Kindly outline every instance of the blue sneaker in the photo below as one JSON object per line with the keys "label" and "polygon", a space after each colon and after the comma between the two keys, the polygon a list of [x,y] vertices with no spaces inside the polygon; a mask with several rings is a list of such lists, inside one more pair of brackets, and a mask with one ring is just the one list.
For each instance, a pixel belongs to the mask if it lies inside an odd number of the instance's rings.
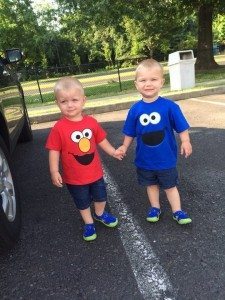
{"label": "blue sneaker", "polygon": [[149,210],[148,214],[146,220],[147,218],[147,221],[155,223],[155,222],[159,221],[160,216],[161,212],[161,210],[160,209],[155,207],[151,207]]}
{"label": "blue sneaker", "polygon": [[182,225],[191,223],[192,221],[190,217],[189,217],[187,213],[181,210],[179,211],[175,211],[177,212],[173,213],[173,219],[177,221],[178,223],[178,224]]}
{"label": "blue sneaker", "polygon": [[114,216],[109,213],[105,212],[102,212],[104,213],[100,216],[99,216],[94,213],[93,217],[94,217],[95,220],[99,221],[105,225],[105,226],[110,227],[112,228],[117,226],[118,222],[118,219]]}
{"label": "blue sneaker", "polygon": [[96,239],[97,237],[97,236],[94,224],[85,224],[84,227],[83,235],[83,239],[86,241],[92,241]]}

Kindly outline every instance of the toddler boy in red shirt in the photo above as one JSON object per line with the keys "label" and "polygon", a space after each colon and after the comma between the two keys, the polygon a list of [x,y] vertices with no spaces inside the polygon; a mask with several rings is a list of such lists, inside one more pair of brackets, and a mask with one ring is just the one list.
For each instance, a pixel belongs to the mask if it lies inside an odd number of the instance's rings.
{"label": "toddler boy in red shirt", "polygon": [[[65,183],[80,213],[84,223],[83,239],[86,241],[93,241],[97,236],[93,219],[101,222],[108,227],[115,227],[118,223],[118,219],[111,214],[105,211],[107,194],[105,184],[103,177],[103,171],[97,147],[98,145],[109,155],[120,160],[123,158],[123,152],[114,148],[109,142],[106,137],[106,132],[94,118],[83,113],[83,109],[86,99],[82,85],[78,80],[72,77],[63,77],[57,81],[54,90],[56,101],[62,114],[62,118],[58,120],[51,130],[47,140],[46,147],[49,151],[49,163],[52,182],[55,186],[60,187]],[[94,203],[94,214],[92,215],[90,207],[92,200]],[[62,168],[62,176],[59,171],[59,164],[61,158]]]}

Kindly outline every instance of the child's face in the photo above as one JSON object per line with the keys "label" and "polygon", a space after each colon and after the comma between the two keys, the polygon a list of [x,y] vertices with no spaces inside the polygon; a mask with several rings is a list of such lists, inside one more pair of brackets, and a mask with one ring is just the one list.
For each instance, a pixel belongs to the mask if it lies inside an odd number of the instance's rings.
{"label": "child's face", "polygon": [[137,89],[141,94],[143,98],[144,101],[145,99],[148,103],[149,102],[156,100],[161,89],[164,83],[164,80],[161,68],[156,66],[154,66],[149,69],[150,68],[143,67],[138,70],[136,78],[135,85]]}
{"label": "child's face", "polygon": [[78,88],[70,88],[72,89],[64,90],[59,90],[57,93],[56,97],[56,101],[58,105],[60,110],[65,117],[73,121],[78,121],[82,120],[82,113],[86,98],[83,92]]}

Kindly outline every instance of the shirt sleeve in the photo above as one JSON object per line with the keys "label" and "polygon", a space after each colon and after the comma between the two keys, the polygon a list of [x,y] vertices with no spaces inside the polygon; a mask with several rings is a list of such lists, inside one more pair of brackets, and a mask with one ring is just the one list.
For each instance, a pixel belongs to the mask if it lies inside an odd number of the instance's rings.
{"label": "shirt sleeve", "polygon": [[49,150],[61,151],[62,146],[61,139],[60,135],[57,129],[53,127],[50,132],[49,137],[48,135],[47,141],[45,147]]}
{"label": "shirt sleeve", "polygon": [[133,109],[131,108],[128,113],[127,117],[124,124],[123,131],[122,130],[123,134],[124,134],[131,137],[136,137],[136,117]]}
{"label": "shirt sleeve", "polygon": [[172,111],[172,117],[171,115],[174,130],[178,133],[180,133],[190,128],[190,126],[187,121],[182,112],[179,106],[180,105],[175,104]]}
{"label": "shirt sleeve", "polygon": [[96,134],[95,139],[97,144],[98,144],[103,141],[106,137],[107,136],[106,132],[98,122],[96,120]]}

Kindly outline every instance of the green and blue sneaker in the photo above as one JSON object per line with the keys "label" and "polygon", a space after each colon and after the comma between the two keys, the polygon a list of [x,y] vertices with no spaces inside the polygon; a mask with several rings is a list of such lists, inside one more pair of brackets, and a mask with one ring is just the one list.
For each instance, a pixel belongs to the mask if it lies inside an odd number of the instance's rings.
{"label": "green and blue sneaker", "polygon": [[148,214],[146,219],[147,219],[148,222],[150,222],[154,223],[158,221],[159,221],[160,216],[161,212],[161,210],[160,209],[155,207],[151,207],[149,210]]}
{"label": "green and blue sneaker", "polygon": [[192,222],[191,218],[189,217],[187,213],[181,210],[179,211],[175,211],[177,212],[173,213],[173,219],[177,221],[177,223],[181,225],[188,224]]}
{"label": "green and blue sneaker", "polygon": [[118,222],[118,219],[114,216],[109,213],[105,212],[102,212],[104,213],[100,216],[99,216],[94,213],[94,216],[93,214],[94,219],[104,224],[105,226],[110,227],[112,228],[117,226]]}
{"label": "green and blue sneaker", "polygon": [[97,236],[94,224],[93,223],[91,224],[86,224],[84,225],[83,238],[86,241],[92,241],[96,239],[97,237]]}

